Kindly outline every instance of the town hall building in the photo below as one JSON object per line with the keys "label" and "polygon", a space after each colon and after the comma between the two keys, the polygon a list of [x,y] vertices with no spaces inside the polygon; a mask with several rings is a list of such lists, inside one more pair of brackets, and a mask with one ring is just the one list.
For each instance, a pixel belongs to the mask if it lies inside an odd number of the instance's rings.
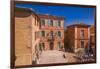
{"label": "town hall building", "polygon": [[64,17],[62,17],[50,15],[46,14],[48,15],[39,14],[38,16],[39,16],[41,21],[40,36],[41,41],[40,42],[40,48],[43,50],[60,50],[64,48],[64,41],[63,43],[64,39]]}

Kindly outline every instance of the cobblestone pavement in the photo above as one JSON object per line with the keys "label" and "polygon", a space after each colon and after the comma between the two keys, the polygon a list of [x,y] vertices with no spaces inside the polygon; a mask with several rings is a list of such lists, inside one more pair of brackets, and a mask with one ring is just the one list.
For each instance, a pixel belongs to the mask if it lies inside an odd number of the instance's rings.
{"label": "cobblestone pavement", "polygon": [[[37,60],[37,64],[46,64],[59,63],[73,63],[84,62],[80,60],[78,56],[77,57],[75,53],[65,52],[54,50],[49,50],[47,51],[43,51],[40,56],[41,57]],[[90,61],[89,59],[81,59],[85,61],[89,60]],[[65,54],[65,56],[62,55]],[[65,58],[64,59],[64,57],[65,57]],[[92,61],[93,61],[93,60],[92,59]]]}
{"label": "cobblestone pavement", "polygon": [[38,61],[37,59],[37,64],[44,64],[57,63],[67,63],[68,62],[67,59],[66,60],[63,56],[64,52],[55,50],[51,50],[47,51],[44,51],[42,52],[40,57]]}

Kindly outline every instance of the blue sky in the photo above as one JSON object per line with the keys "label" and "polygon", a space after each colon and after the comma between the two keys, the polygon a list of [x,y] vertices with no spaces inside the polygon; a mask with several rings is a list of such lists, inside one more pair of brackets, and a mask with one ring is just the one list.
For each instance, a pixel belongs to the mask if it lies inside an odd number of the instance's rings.
{"label": "blue sky", "polygon": [[73,6],[75,7],[69,6],[53,6],[41,5],[37,4],[39,5],[33,4],[16,4],[17,7],[20,7],[31,8],[38,14],[48,14],[57,16],[61,16],[65,17],[65,26],[72,25],[70,24],[80,23],[78,22],[83,23],[90,25],[93,25],[94,23],[94,12],[95,8],[85,8],[79,7]]}

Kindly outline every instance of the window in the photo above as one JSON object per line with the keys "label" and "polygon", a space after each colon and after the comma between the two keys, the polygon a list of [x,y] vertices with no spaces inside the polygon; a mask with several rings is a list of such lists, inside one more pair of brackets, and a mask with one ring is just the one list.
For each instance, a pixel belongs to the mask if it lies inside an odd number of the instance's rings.
{"label": "window", "polygon": [[53,39],[53,31],[51,31],[50,34],[50,39]]}
{"label": "window", "polygon": [[43,37],[45,37],[45,31],[41,31]]}
{"label": "window", "polygon": [[39,50],[41,50],[41,51],[45,49],[45,44],[43,43],[39,43]]}
{"label": "window", "polygon": [[52,42],[50,42],[49,45],[50,50],[53,50],[54,48],[54,43]]}
{"label": "window", "polygon": [[62,22],[58,21],[58,27],[61,27],[61,23]]}
{"label": "window", "polygon": [[84,48],[84,40],[81,40],[81,48]]}
{"label": "window", "polygon": [[58,24],[58,21],[56,19],[54,24],[57,28]]}
{"label": "window", "polygon": [[50,20],[50,26],[53,26],[53,20]]}
{"label": "window", "polygon": [[61,33],[62,32],[58,31],[58,36],[61,37]]}
{"label": "window", "polygon": [[83,37],[84,39],[84,30],[82,29],[80,33],[82,39]]}
{"label": "window", "polygon": [[39,23],[37,19],[37,26],[39,26]]}
{"label": "window", "polygon": [[44,26],[45,26],[45,20],[43,18],[41,21],[41,25]]}
{"label": "window", "polygon": [[48,20],[48,26],[50,26],[50,20]]}
{"label": "window", "polygon": [[59,43],[58,41],[58,49],[60,49],[61,45],[60,41]]}
{"label": "window", "polygon": [[48,26],[53,26],[53,20],[50,20],[49,18],[48,22]]}
{"label": "window", "polygon": [[42,49],[43,51],[45,48],[45,44],[43,43],[41,43]]}
{"label": "window", "polygon": [[53,26],[53,20],[48,20],[48,26]]}
{"label": "window", "polygon": [[42,50],[41,43],[39,43],[39,50]]}

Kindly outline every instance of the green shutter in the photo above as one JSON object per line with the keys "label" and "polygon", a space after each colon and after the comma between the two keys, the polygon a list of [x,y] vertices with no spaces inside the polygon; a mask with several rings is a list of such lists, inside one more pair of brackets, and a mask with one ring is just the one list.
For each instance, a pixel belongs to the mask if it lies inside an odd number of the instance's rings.
{"label": "green shutter", "polygon": [[62,36],[62,32],[60,32],[61,34],[61,38]]}
{"label": "green shutter", "polygon": [[60,42],[58,42],[58,47],[60,50]]}

